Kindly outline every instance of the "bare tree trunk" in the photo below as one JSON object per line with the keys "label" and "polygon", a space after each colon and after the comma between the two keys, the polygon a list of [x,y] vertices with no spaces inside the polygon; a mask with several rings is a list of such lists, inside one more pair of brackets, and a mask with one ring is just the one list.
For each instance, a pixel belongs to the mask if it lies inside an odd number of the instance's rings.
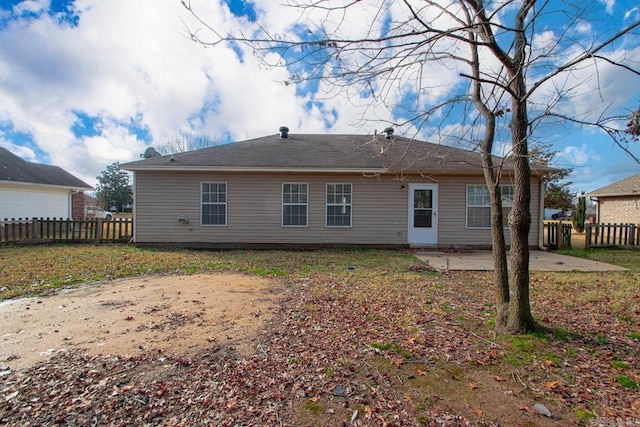
{"label": "bare tree trunk", "polygon": [[[473,103],[485,121],[485,128],[484,137],[481,146],[481,155],[483,172],[490,197],[492,247],[493,262],[494,266],[493,275],[496,309],[495,327],[497,331],[507,331],[510,299],[506,246],[503,221],[502,201],[499,183],[500,179],[500,174],[493,163],[492,152],[495,139],[496,115],[482,99],[482,93],[480,63],[475,32],[470,30],[467,34],[471,53],[471,60],[469,64],[472,70],[472,95]],[[465,16],[470,28],[473,28],[473,19],[465,7]]]}
{"label": "bare tree trunk", "polygon": [[529,298],[529,248],[528,239],[531,223],[530,203],[531,199],[531,188],[530,184],[531,172],[529,162],[527,139],[527,126],[528,120],[525,100],[518,95],[526,93],[525,81],[522,73],[518,72],[514,77],[512,83],[515,95],[512,104],[512,117],[510,125],[513,144],[513,154],[515,166],[514,174],[515,194],[510,215],[511,243],[510,249],[511,269],[510,275],[511,293],[511,300],[507,330],[512,333],[523,333],[536,329],[536,324],[531,313]]}
{"label": "bare tree trunk", "polygon": [[501,196],[499,185],[499,178],[493,169],[491,155],[482,154],[485,180],[488,185],[490,195],[491,211],[492,250],[494,269],[493,277],[496,307],[495,329],[501,333],[508,329],[508,320],[510,300],[506,245],[503,226],[503,218]]}

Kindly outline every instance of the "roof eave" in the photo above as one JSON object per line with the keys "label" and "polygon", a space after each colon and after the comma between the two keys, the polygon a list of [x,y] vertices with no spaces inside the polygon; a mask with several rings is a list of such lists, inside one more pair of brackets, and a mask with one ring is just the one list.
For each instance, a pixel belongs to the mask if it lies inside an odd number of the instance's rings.
{"label": "roof eave", "polygon": [[166,172],[170,171],[183,172],[239,172],[262,173],[333,173],[366,174],[403,174],[407,175],[424,174],[443,174],[476,175],[481,174],[482,170],[436,168],[414,169],[405,169],[371,168],[347,168],[343,167],[339,168],[315,167],[252,167],[230,166],[176,166],[154,165],[126,165],[121,167],[122,169],[133,172],[146,171],[153,171]]}
{"label": "roof eave", "polygon": [[12,185],[18,185],[40,187],[57,188],[61,188],[70,190],[75,191],[92,191],[95,189],[92,187],[86,187],[63,185],[58,185],[38,183],[18,181],[4,180],[0,180],[0,183]]}
{"label": "roof eave", "polygon": [[606,197],[621,197],[640,196],[640,192],[614,192],[612,193],[587,193],[583,196],[586,197],[593,197],[597,198]]}

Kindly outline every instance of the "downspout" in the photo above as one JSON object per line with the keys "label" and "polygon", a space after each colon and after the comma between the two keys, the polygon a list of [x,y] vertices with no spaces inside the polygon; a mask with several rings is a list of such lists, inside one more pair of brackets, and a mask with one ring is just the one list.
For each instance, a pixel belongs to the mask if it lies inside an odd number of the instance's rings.
{"label": "downspout", "polygon": [[67,217],[67,219],[73,219],[73,195],[75,191],[76,190],[69,190],[68,195]]}
{"label": "downspout", "polygon": [[133,230],[132,237],[130,243],[132,242],[134,243],[138,240],[136,239],[137,225],[137,211],[136,206],[137,202],[136,191],[136,173],[134,170],[132,180],[133,203],[132,207],[133,216]]}
{"label": "downspout", "polygon": [[540,178],[540,188],[539,211],[538,246],[540,250],[545,251],[549,249],[544,247],[544,209],[545,187],[545,181],[548,177],[548,175],[545,175]]}

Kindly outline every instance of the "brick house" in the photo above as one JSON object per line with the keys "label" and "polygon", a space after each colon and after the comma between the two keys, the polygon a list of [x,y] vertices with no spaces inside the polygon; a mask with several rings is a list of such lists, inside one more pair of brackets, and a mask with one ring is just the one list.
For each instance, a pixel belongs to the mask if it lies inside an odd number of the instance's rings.
{"label": "brick house", "polygon": [[637,174],[586,194],[585,196],[595,201],[597,205],[596,212],[596,221],[599,223],[609,223],[640,224],[640,174]]}

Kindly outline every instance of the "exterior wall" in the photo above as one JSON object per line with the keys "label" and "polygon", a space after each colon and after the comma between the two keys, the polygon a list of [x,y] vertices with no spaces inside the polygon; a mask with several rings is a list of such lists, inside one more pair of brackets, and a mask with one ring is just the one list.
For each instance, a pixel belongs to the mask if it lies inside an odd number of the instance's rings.
{"label": "exterior wall", "polygon": [[[485,185],[483,176],[472,177],[468,176],[442,176],[437,178],[439,182],[439,201],[438,246],[491,246],[491,229],[466,228],[466,197],[467,185]],[[540,179],[534,178],[531,184],[531,202],[530,206],[531,218],[531,228],[529,236],[529,246],[538,247],[538,240],[540,212],[539,196],[540,192]],[[504,217],[505,225],[505,238],[508,246],[510,243],[510,231],[508,227],[508,219]],[[503,184],[508,185],[511,183],[505,180]]]}
{"label": "exterior wall", "polygon": [[[215,173],[137,171],[134,180],[135,206],[134,210],[136,242],[140,244],[148,243],[203,244],[249,244],[406,245],[408,228],[408,183],[438,183],[439,204],[438,211],[438,246],[489,246],[491,241],[490,229],[466,229],[466,184],[484,184],[483,177],[466,177],[436,176],[431,178],[411,177],[407,182],[387,177],[367,177],[359,175]],[[282,227],[282,182],[305,182],[309,184],[308,227]],[[200,182],[225,182],[227,186],[227,226],[200,226]],[[352,183],[352,227],[325,227],[325,197],[326,183]],[[532,185],[532,230],[529,241],[532,246],[537,246],[539,207],[537,197],[540,185]],[[180,216],[188,217],[187,223],[177,222]]]}
{"label": "exterior wall", "polygon": [[83,219],[85,216],[85,196],[83,192],[77,193],[72,193],[72,219]]}
{"label": "exterior wall", "polygon": [[640,196],[624,196],[622,197],[605,197],[599,198],[599,212],[598,223],[623,223],[640,224]]}
{"label": "exterior wall", "polygon": [[34,185],[8,184],[0,183],[0,218],[22,218],[45,217],[67,218],[71,216],[71,211],[70,190],[63,188],[50,187]]}

